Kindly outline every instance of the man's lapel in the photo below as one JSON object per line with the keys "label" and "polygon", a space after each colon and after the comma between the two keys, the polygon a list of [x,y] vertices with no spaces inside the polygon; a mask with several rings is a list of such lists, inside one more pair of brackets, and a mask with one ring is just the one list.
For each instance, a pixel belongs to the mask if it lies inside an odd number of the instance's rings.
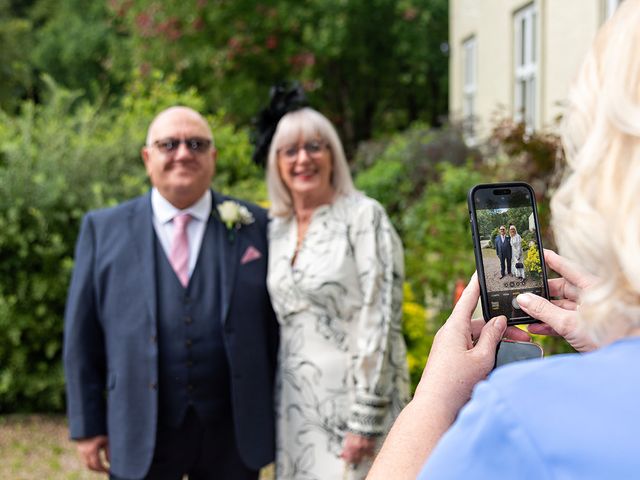
{"label": "man's lapel", "polygon": [[148,307],[154,326],[156,319],[156,291],[154,243],[155,241],[150,194],[140,198],[132,207],[128,220],[136,257],[138,268],[132,269],[132,272],[139,272],[140,278],[140,285],[143,290],[142,294],[147,300]]}
{"label": "man's lapel", "polygon": [[215,227],[216,235],[216,246],[221,267],[221,289],[220,287],[222,306],[222,324],[226,323],[233,290],[238,262],[237,259],[238,255],[239,231],[230,232],[222,222],[219,217],[217,210],[217,205],[225,200],[218,194],[213,191],[212,216],[213,226]]}

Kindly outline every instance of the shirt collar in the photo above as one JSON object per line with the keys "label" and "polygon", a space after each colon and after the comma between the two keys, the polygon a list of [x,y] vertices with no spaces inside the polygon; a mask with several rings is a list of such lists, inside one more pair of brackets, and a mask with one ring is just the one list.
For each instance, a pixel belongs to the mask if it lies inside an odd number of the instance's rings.
{"label": "shirt collar", "polygon": [[207,189],[200,199],[190,206],[182,210],[178,209],[162,196],[155,186],[151,192],[151,202],[153,214],[159,220],[160,224],[164,224],[170,221],[179,213],[188,213],[193,217],[204,222],[211,212],[212,198],[210,189]]}

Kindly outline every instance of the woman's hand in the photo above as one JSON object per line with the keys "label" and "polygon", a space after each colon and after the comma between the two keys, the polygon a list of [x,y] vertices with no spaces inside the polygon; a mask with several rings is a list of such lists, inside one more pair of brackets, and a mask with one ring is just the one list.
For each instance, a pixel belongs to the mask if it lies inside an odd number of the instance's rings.
{"label": "woman's hand", "polygon": [[347,432],[345,436],[343,450],[341,457],[349,463],[356,465],[360,463],[366,457],[370,457],[374,455],[374,451],[376,444],[376,439],[373,437],[365,437],[349,432]]}
{"label": "woman's hand", "polygon": [[529,341],[529,334],[515,327],[507,328],[505,316],[496,317],[487,322],[482,319],[471,319],[479,298],[479,286],[476,273],[474,274],[447,321],[436,334],[422,378],[416,390],[416,397],[420,395],[435,395],[448,405],[454,418],[458,411],[469,399],[473,388],[478,382],[485,378],[494,367],[496,347],[504,334],[511,339],[521,341]]}
{"label": "woman's hand", "polygon": [[504,334],[513,340],[529,341],[529,334],[515,327],[507,327],[505,316],[496,317],[485,323],[482,319],[472,320],[471,316],[477,305],[479,297],[479,284],[475,273],[447,321],[436,334],[423,375],[412,400],[396,420],[366,480],[415,479],[424,463],[441,437],[454,421],[459,411],[469,399],[474,386],[488,374],[494,366],[496,346]]}
{"label": "woman's hand", "polygon": [[583,290],[595,284],[598,278],[583,271],[576,265],[565,258],[546,248],[544,254],[547,265],[563,277],[549,280],[549,292],[551,297],[559,297],[559,299],[550,301],[531,293],[522,294],[517,297],[518,303],[524,312],[543,323],[528,325],[528,332],[535,334],[562,336],[576,351],[585,352],[597,348],[596,344],[585,334],[579,328],[579,316],[577,312],[579,296]]}

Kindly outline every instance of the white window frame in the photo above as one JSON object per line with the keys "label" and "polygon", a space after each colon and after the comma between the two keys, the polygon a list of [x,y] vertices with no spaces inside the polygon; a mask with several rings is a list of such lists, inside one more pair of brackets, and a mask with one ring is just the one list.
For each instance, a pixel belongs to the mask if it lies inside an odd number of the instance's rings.
{"label": "white window frame", "polygon": [[462,103],[463,123],[463,133],[466,140],[469,144],[474,144],[476,140],[476,109],[477,79],[477,41],[475,35],[463,41],[462,45],[463,73],[462,71],[463,87],[463,99]]}
{"label": "white window frame", "polygon": [[605,21],[609,19],[615,12],[618,7],[622,2],[624,0],[604,0],[604,17]]}
{"label": "white window frame", "polygon": [[516,121],[524,123],[528,131],[532,131],[535,127],[537,114],[537,39],[538,35],[537,28],[537,10],[534,2],[517,11],[514,15],[514,117]]}

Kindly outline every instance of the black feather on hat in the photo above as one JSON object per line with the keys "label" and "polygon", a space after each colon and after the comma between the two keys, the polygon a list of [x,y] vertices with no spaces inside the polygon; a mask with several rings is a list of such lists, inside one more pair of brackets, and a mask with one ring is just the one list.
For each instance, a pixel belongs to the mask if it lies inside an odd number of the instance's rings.
{"label": "black feather on hat", "polygon": [[302,86],[297,82],[281,82],[270,88],[270,100],[269,105],[260,112],[253,120],[254,129],[251,135],[251,141],[255,148],[252,158],[255,163],[262,166],[266,164],[269,148],[278,123],[283,116],[288,113],[302,108],[308,106],[309,104]]}

